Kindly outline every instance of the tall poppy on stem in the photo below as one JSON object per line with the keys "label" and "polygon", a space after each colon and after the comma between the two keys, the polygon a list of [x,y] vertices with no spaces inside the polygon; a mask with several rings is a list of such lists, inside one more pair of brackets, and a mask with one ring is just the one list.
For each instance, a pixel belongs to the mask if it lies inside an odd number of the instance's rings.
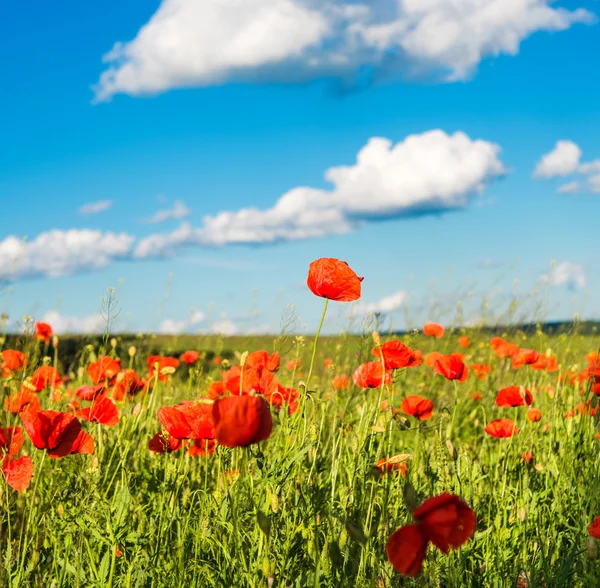
{"label": "tall poppy on stem", "polygon": [[53,331],[52,327],[48,323],[42,322],[35,322],[36,338],[42,341],[48,346],[53,335]]}
{"label": "tall poppy on stem", "polygon": [[475,512],[458,496],[447,493],[442,494],[425,500],[412,514],[417,524],[412,524],[401,527],[390,536],[386,545],[386,553],[391,564],[399,573],[411,577],[419,575],[429,541],[446,555],[450,549],[457,549],[469,540],[474,533],[476,522]]}
{"label": "tall poppy on stem", "polygon": [[329,300],[341,302],[350,302],[358,300],[361,294],[361,283],[364,278],[357,275],[346,262],[333,258],[321,258],[312,262],[309,267],[307,282],[309,289],[317,296],[325,299],[323,311],[315,337],[309,370],[305,389],[308,390],[314,364],[318,339],[323,325]]}
{"label": "tall poppy on stem", "polygon": [[215,431],[215,437],[219,444],[229,447],[247,446],[268,439],[271,434],[273,424],[269,405],[262,396],[248,395],[217,398],[214,402],[212,409]]}

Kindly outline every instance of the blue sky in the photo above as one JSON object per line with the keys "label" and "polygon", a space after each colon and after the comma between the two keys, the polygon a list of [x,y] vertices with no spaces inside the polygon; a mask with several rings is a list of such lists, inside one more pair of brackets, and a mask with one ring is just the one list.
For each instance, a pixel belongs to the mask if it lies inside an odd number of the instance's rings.
{"label": "blue sky", "polygon": [[[600,214],[600,24],[600,1],[514,1],[508,11],[504,0],[477,0],[452,10],[442,1],[380,0],[365,7],[351,1],[250,0],[237,12],[231,0],[167,0],[161,2],[13,3],[4,12],[0,48],[6,58],[0,94],[0,276],[7,281],[0,294],[0,309],[8,313],[15,328],[23,314],[52,319],[61,330],[101,329],[100,299],[109,286],[117,291],[121,313],[114,327],[129,330],[277,331],[289,303],[296,307],[298,331],[315,329],[321,306],[304,285],[309,262],[319,257],[340,257],[364,277],[362,304],[355,309],[355,325],[367,310],[384,310],[388,324],[403,328],[431,318],[452,325],[458,300],[464,301],[465,321],[478,319],[483,297],[496,315],[504,313],[514,294],[521,300],[523,317],[553,319],[600,317],[597,221]],[[335,305],[327,327],[332,332],[348,326],[349,305]],[[82,206],[106,202],[105,211],[82,215]]]}

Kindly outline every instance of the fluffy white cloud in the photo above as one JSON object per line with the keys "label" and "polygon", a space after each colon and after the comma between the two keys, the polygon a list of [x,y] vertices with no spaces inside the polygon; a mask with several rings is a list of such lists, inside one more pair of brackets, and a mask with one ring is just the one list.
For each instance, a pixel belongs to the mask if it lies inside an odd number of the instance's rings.
{"label": "fluffy white cloud", "polygon": [[231,336],[237,334],[239,330],[237,325],[229,319],[224,318],[214,322],[211,326],[210,332],[214,334],[225,336]]}
{"label": "fluffy white cloud", "polygon": [[84,334],[99,333],[103,332],[106,326],[106,320],[100,313],[84,316],[65,316],[56,311],[49,311],[43,316],[41,320],[51,325],[56,334]]}
{"label": "fluffy white cloud", "polygon": [[580,184],[576,181],[572,181],[562,185],[558,188],[558,192],[564,194],[573,193],[577,192],[580,188]]}
{"label": "fluffy white cloud", "polygon": [[553,286],[567,285],[570,289],[580,289],[584,287],[586,282],[586,278],[584,268],[579,264],[566,261],[552,266],[549,272],[540,276],[539,281],[547,283]]}
{"label": "fluffy white cloud", "polygon": [[190,330],[193,326],[197,325],[205,320],[205,314],[202,312],[195,311],[190,313],[190,314],[186,320],[182,320],[166,319],[162,321],[159,327],[159,332],[163,334],[171,334],[176,335]]}
{"label": "fluffy white cloud", "polygon": [[113,204],[112,200],[103,200],[90,203],[87,203],[80,207],[78,213],[85,215],[95,215],[105,211],[111,208]]}
{"label": "fluffy white cloud", "polygon": [[385,313],[392,312],[400,308],[408,299],[408,292],[401,290],[390,295],[383,297],[379,301],[371,303],[359,303],[352,305],[351,314],[355,315],[359,314],[376,313]]}
{"label": "fluffy white cloud", "polygon": [[85,229],[74,229],[66,231],[52,230],[41,234],[31,241],[11,235],[0,241],[0,279],[10,280],[25,277],[49,276],[53,277],[104,267],[114,260],[129,257],[135,237],[122,233],[118,234]]}
{"label": "fluffy white cloud", "polygon": [[582,151],[578,145],[571,141],[563,140],[557,142],[553,150],[541,158],[534,171],[534,177],[542,179],[548,179],[560,176],[578,175],[584,178],[580,181],[572,181],[562,185],[558,189],[558,193],[573,193],[583,189],[587,189],[595,193],[600,193],[600,159],[581,163]]}
{"label": "fluffy white cloud", "polygon": [[134,95],[159,92],[178,87],[203,86],[233,80],[271,79],[279,82],[333,75],[349,77],[362,65],[390,74],[408,67],[419,70],[439,70],[448,81],[466,79],[484,58],[501,54],[517,55],[521,41],[537,31],[558,31],[567,29],[577,22],[593,23],[595,16],[582,8],[572,11],[551,6],[552,0],[467,0],[451,2],[447,0],[376,0],[360,4],[354,0],[193,0],[163,0],[157,11],[129,43],[118,42],[104,58],[109,67],[101,76],[95,90],[97,100],[105,100],[118,93]]}
{"label": "fluffy white cloud", "polygon": [[481,194],[489,182],[506,172],[499,158],[500,146],[483,140],[473,140],[461,131],[450,135],[438,129],[420,134],[412,135],[395,145],[386,138],[373,138],[359,151],[355,165],[332,167],[326,171],[325,178],[334,186],[331,190],[297,187],[284,194],[272,207],[264,210],[249,208],[205,217],[202,226],[195,228],[185,223],[171,233],[150,235],[137,244],[133,255],[139,258],[170,255],[179,247],[192,244],[217,246],[238,243],[266,243],[313,238],[331,234],[346,233],[369,221],[404,216],[434,214],[468,206],[472,194]]}
{"label": "fluffy white cloud", "polygon": [[184,202],[176,200],[171,208],[157,211],[148,221],[150,223],[161,223],[170,220],[181,220],[187,218],[193,212],[186,206]]}
{"label": "fluffy white cloud", "polygon": [[543,156],[537,165],[534,171],[534,176],[538,178],[551,178],[559,176],[567,176],[577,171],[582,153],[578,145],[571,141],[565,140],[559,140],[552,151]]}

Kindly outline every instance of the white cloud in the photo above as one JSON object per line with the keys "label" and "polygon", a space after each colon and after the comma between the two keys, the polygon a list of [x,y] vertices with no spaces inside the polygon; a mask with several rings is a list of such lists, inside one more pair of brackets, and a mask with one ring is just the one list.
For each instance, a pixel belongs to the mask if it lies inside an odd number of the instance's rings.
{"label": "white cloud", "polygon": [[578,145],[571,141],[562,140],[557,142],[553,150],[542,157],[534,172],[534,177],[542,179],[548,179],[560,176],[571,176],[576,175],[583,176],[583,181],[571,181],[558,187],[558,193],[574,193],[585,188],[595,193],[600,193],[600,159],[580,163],[582,151]]}
{"label": "white cloud", "polygon": [[103,332],[106,326],[106,321],[100,313],[84,316],[65,316],[56,311],[50,311],[45,314],[41,320],[51,325],[55,334],[86,334]]}
{"label": "white cloud", "polygon": [[193,212],[186,206],[184,202],[176,200],[171,208],[157,211],[148,221],[150,223],[161,223],[170,220],[181,220],[187,218]]}
{"label": "white cloud", "polygon": [[113,204],[112,200],[103,200],[90,203],[87,203],[80,207],[78,213],[85,215],[95,215],[105,211],[111,208]]}
{"label": "white cloud", "polygon": [[85,229],[72,229],[67,231],[53,230],[41,234],[31,241],[11,235],[0,241],[0,278],[9,280],[25,277],[49,276],[54,277],[104,267],[114,260],[129,257],[134,238],[124,233],[119,234]]}
{"label": "white cloud", "polygon": [[166,319],[162,321],[159,327],[159,332],[163,334],[179,334],[190,330],[193,326],[197,325],[206,319],[204,312],[194,311],[191,312],[186,320],[182,320]]}
{"label": "white cloud", "polygon": [[216,321],[212,324],[210,329],[211,333],[226,336],[230,336],[234,335],[238,333],[238,328],[236,324],[232,321],[228,319],[223,319]]}
{"label": "white cloud", "polygon": [[552,266],[549,272],[540,276],[539,281],[547,283],[553,286],[567,285],[570,289],[580,289],[584,287],[586,282],[586,278],[584,268],[579,264],[566,261]]}
{"label": "white cloud", "polygon": [[390,295],[383,297],[379,301],[371,303],[358,303],[353,305],[351,309],[351,314],[354,315],[372,313],[372,314],[393,312],[402,306],[408,300],[408,291],[400,290]]}
{"label": "white cloud", "polygon": [[579,22],[595,23],[594,14],[582,9],[571,11],[550,6],[552,0],[376,0],[359,4],[353,0],[192,0],[163,0],[157,11],[129,43],[117,42],[103,60],[108,66],[95,88],[96,100],[106,100],[118,93],[136,95],[161,92],[172,88],[211,85],[233,80],[273,80],[278,82],[327,76],[351,77],[361,66],[373,67],[377,72],[392,74],[410,67],[414,70],[440,71],[448,81],[465,79],[472,74],[482,59],[503,54],[514,55],[518,53],[521,41],[537,31],[562,31]]}
{"label": "white cloud", "polygon": [[553,150],[543,156],[537,165],[534,172],[534,177],[547,179],[559,176],[567,176],[577,171],[582,152],[578,145],[571,141],[565,140],[559,140],[556,144]]}
{"label": "white cloud", "polygon": [[573,193],[577,192],[580,188],[579,182],[573,181],[562,185],[558,188],[558,192],[564,194]]}
{"label": "white cloud", "polygon": [[273,207],[263,210],[251,208],[204,217],[202,226],[196,228],[185,222],[171,233],[150,235],[137,244],[133,255],[138,258],[172,255],[178,247],[189,245],[219,246],[236,243],[253,244],[306,239],[349,232],[367,222],[402,216],[436,214],[449,210],[466,208],[473,194],[481,194],[489,182],[505,173],[505,168],[499,158],[500,146],[481,140],[471,140],[463,131],[449,135],[439,129],[412,135],[395,145],[386,138],[373,138],[359,151],[355,165],[328,168],[324,176],[334,187],[330,190],[302,187],[294,188],[282,196]]}

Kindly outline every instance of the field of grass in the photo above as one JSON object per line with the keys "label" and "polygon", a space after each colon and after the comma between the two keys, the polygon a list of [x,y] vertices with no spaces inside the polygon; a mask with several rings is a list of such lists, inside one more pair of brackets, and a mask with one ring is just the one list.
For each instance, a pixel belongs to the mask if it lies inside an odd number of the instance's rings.
{"label": "field of grass", "polygon": [[[352,377],[359,364],[378,360],[371,351],[394,337],[381,335],[324,337],[313,347],[313,337],[244,338],[226,339],[211,337],[110,339],[90,345],[83,341],[67,359],[61,355],[61,341],[40,342],[31,334],[4,341],[4,349],[23,350],[29,361],[20,369],[5,369],[2,381],[5,410],[19,391],[35,395],[43,409],[73,414],[91,404],[76,393],[100,378],[90,367],[106,356],[120,359],[120,369],[132,368],[147,381],[145,388],[120,400],[114,392],[123,376],[102,373],[103,395],[117,399],[118,423],[109,426],[79,418],[83,430],[93,437],[93,451],[56,458],[35,447],[27,430],[22,448],[13,457],[31,457],[34,477],[22,493],[2,482],[0,585],[14,587],[163,587],[330,586],[549,587],[600,586],[597,542],[588,533],[589,524],[600,514],[600,436],[596,409],[600,391],[592,376],[599,338],[572,332],[553,335],[512,330],[503,333],[503,340],[540,353],[534,365],[514,366],[513,357],[499,358],[486,332],[449,330],[440,339],[415,332],[399,338],[413,350],[420,350],[424,360],[419,366],[393,370],[390,382],[365,389],[354,385]],[[233,366],[248,362],[247,354],[263,349],[281,356],[279,369],[269,366],[290,403],[271,400],[273,431],[266,441],[232,449],[217,443],[211,455],[191,455],[185,439],[176,452],[150,452],[148,442],[164,428],[156,412],[183,401],[208,402]],[[396,529],[411,522],[415,505],[444,491],[459,496],[477,513],[476,530],[467,542],[446,554],[429,545],[421,572],[412,579],[399,574],[388,561],[385,544]],[[473,368],[464,382],[438,374],[431,352],[463,354],[465,365],[488,364],[491,370],[479,378]],[[527,419],[528,407],[500,408],[495,401],[498,391],[512,385],[528,388],[542,419],[534,423]],[[420,395],[434,403],[432,418],[423,421],[400,410],[408,395]],[[178,356],[187,349],[201,352],[195,363],[163,368],[159,360],[146,361],[150,353]],[[497,439],[484,431],[487,424],[498,418],[513,419],[519,434]],[[43,363],[57,368],[62,380],[39,388],[33,372]],[[20,413],[3,411],[0,426],[23,428],[29,404]],[[384,458],[392,458],[390,468],[374,466]],[[350,379],[345,389],[337,378],[344,374]]]}

